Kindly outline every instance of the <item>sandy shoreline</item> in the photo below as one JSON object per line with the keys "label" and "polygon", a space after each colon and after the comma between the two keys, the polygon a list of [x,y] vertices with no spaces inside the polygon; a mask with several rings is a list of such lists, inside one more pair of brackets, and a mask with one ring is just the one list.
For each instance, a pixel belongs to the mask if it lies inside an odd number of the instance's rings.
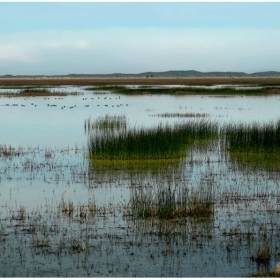
{"label": "sandy shoreline", "polygon": [[79,86],[94,85],[201,85],[224,84],[272,84],[280,84],[280,76],[278,77],[210,77],[175,77],[157,78],[159,77],[151,78],[152,77],[146,78],[147,77],[139,78],[130,77],[124,78],[90,78],[92,77],[84,78],[39,78],[0,78],[0,86],[13,86],[36,85],[40,86],[49,85],[75,85]]}

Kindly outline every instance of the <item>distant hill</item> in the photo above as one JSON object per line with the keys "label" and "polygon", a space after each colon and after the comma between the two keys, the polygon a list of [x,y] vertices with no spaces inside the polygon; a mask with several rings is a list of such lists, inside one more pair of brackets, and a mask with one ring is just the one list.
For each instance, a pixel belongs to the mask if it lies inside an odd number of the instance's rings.
{"label": "distant hill", "polygon": [[259,72],[249,74],[242,72],[220,72],[216,71],[210,72],[201,72],[193,70],[183,71],[185,70],[173,70],[175,71],[155,72],[147,72],[136,74],[125,74],[121,73],[103,74],[79,74],[57,75],[48,76],[42,75],[16,75],[16,76],[8,74],[6,75],[0,76],[2,78],[15,78],[34,77],[38,77],[36,78],[43,77],[226,77],[254,77],[252,76],[261,77],[276,76],[280,76],[280,72],[275,71]]}

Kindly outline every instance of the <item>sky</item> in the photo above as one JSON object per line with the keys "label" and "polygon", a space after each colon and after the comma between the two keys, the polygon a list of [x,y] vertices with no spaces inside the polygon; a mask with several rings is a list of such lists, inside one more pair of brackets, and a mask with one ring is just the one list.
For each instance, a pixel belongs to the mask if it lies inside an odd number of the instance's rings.
{"label": "sky", "polygon": [[140,73],[148,71],[195,70],[204,72],[215,71],[239,71],[249,73],[264,71],[280,71],[280,19],[279,15],[280,7],[280,2],[152,2],[50,2],[0,2],[0,75],[52,75],[130,73]]}

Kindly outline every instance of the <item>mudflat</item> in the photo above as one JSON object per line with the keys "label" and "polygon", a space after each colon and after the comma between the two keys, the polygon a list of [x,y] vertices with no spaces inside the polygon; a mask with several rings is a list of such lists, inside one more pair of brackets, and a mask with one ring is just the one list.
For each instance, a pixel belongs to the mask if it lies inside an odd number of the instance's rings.
{"label": "mudflat", "polygon": [[141,77],[137,78],[133,77],[118,78],[98,77],[99,78],[94,77],[72,78],[68,77],[58,78],[51,77],[37,78],[0,78],[0,86],[19,86],[36,85],[40,86],[49,85],[75,85],[79,86],[96,85],[202,85],[225,84],[241,84],[248,85],[252,84],[267,85],[273,85],[280,84],[280,76],[274,77],[161,77],[163,78],[157,77]]}

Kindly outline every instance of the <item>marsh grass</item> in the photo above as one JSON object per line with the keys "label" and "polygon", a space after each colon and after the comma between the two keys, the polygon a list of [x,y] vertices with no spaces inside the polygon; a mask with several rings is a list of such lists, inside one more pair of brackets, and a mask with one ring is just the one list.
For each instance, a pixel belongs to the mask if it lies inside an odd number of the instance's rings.
{"label": "marsh grass", "polygon": [[209,218],[214,213],[213,208],[214,203],[213,188],[210,186],[204,186],[200,185],[198,189],[192,191],[191,195],[189,197],[188,201],[187,216],[194,218]]}
{"label": "marsh grass", "polygon": [[59,92],[55,92],[48,89],[28,88],[26,89],[20,90],[17,96],[25,97],[34,96],[65,96],[69,95],[67,93]]}
{"label": "marsh grass", "polygon": [[279,153],[280,149],[280,120],[274,122],[269,122],[262,125],[258,123],[248,124],[241,124],[243,123],[235,124],[230,124],[224,128],[226,137],[226,144],[229,148],[231,152],[253,152],[258,153],[262,152],[269,153]]}
{"label": "marsh grass", "polygon": [[140,218],[157,218],[161,220],[180,219],[188,217],[195,218],[210,218],[213,213],[213,197],[212,188],[208,186],[206,187],[200,187],[196,190],[191,190],[185,185],[179,187],[168,185],[163,186],[158,184],[155,189],[141,187],[132,191],[132,198],[130,203],[133,215]]}
{"label": "marsh grass", "polygon": [[5,92],[1,93],[1,95],[11,97],[27,97],[46,96],[63,96],[72,95],[76,95],[80,94],[77,92],[73,92],[69,93],[65,92],[57,92],[53,90],[51,89],[53,88],[39,87],[17,87],[13,88],[4,88],[7,89],[18,89],[18,91],[14,93],[9,92]]}
{"label": "marsh grass", "polygon": [[270,122],[263,124],[256,123],[250,124],[231,124],[223,128],[224,133],[225,137],[225,146],[229,151],[232,159],[244,164],[249,163],[254,166],[275,167],[280,167],[280,120],[274,122]]}
{"label": "marsh grass", "polygon": [[84,121],[84,126],[85,132],[89,132],[92,130],[110,129],[114,129],[118,130],[122,129],[126,129],[128,122],[126,115],[111,115],[107,114],[103,117],[99,117],[95,120],[91,120],[91,117]]}
{"label": "marsh grass", "polygon": [[80,222],[82,222],[87,220],[95,216],[97,212],[101,212],[101,208],[99,209],[97,208],[95,200],[93,198],[89,199],[87,204],[81,204],[79,203],[75,205],[73,201],[69,199],[68,201],[65,201],[63,197],[62,198],[60,202],[57,207],[58,209],[58,214],[61,212],[63,215],[69,218],[78,218]]}
{"label": "marsh grass", "polygon": [[175,88],[177,87],[169,88],[157,88],[148,86],[135,88],[130,88],[123,86],[100,86],[95,88],[90,87],[86,90],[94,90],[111,91],[118,94],[135,95],[161,94],[176,95],[197,95],[195,94],[202,95],[267,95],[280,94],[280,89],[276,87],[257,88],[253,89],[249,88],[245,89],[238,89],[233,87],[231,88],[199,88],[187,87],[183,88],[181,87]]}
{"label": "marsh grass", "polygon": [[261,248],[259,247],[256,253],[257,254],[255,254],[251,256],[251,260],[252,260],[260,264],[263,263],[268,263],[270,259],[270,249],[268,245],[263,248]]}
{"label": "marsh grass", "polygon": [[202,120],[198,122],[179,122],[172,125],[165,124],[160,123],[157,127],[143,128],[145,127],[135,128],[137,127],[131,128],[118,132],[105,130],[95,134],[91,134],[89,138],[89,155],[92,160],[116,160],[167,159],[178,159],[184,157],[186,154],[187,145],[191,145],[195,140],[210,139],[214,139],[218,134],[218,127],[217,123],[211,122],[206,120]]}
{"label": "marsh grass", "polygon": [[12,219],[15,220],[22,221],[26,219],[26,208],[24,206],[20,206],[19,211],[18,209],[17,214],[16,216],[13,212],[12,216]]}
{"label": "marsh grass", "polygon": [[23,154],[23,149],[24,148],[20,147],[17,149],[13,147],[10,145],[6,146],[8,145],[0,145],[0,158],[1,156],[6,157],[12,157],[16,156],[18,157]]}
{"label": "marsh grass", "polygon": [[209,117],[210,115],[206,113],[184,113],[186,114],[180,113],[160,113],[162,114],[157,114],[151,115],[149,116],[157,117],[174,118],[192,118]]}
{"label": "marsh grass", "polygon": [[185,196],[177,190],[169,186],[162,188],[158,186],[156,192],[151,189],[144,189],[142,188],[133,190],[133,195],[131,203],[132,212],[136,217],[145,218],[173,219],[186,217],[186,204],[187,200]]}

